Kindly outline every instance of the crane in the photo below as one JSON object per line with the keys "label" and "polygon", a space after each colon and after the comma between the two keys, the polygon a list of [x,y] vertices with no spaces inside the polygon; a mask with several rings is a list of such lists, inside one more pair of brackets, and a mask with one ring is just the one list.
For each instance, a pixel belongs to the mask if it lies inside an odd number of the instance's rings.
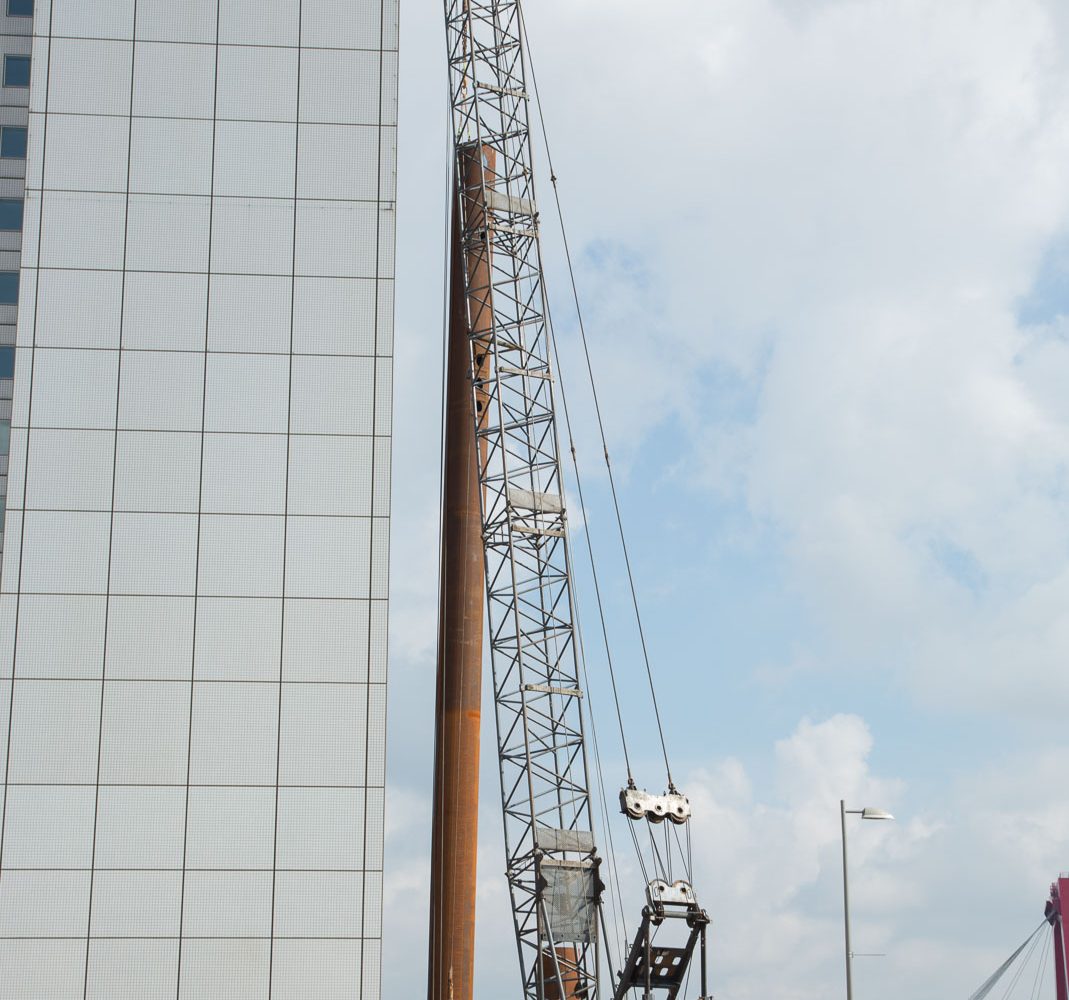
{"label": "crane", "polygon": [[[647,881],[640,925],[613,978],[602,971],[613,959],[606,954],[603,861],[595,839],[566,508],[555,406],[555,375],[543,271],[531,141],[523,17],[519,0],[445,0],[455,185],[449,326],[447,338],[443,539],[433,822],[429,981],[429,1000],[470,1000],[472,993],[482,639],[488,635],[508,880],[524,1000],[621,1000],[636,991],[652,1000],[655,988],[674,1000],[700,944],[702,997],[706,996],[705,953],[707,917],[687,879],[672,879],[662,864]],[[661,796],[640,790],[630,775],[620,794],[621,811],[633,824],[683,826],[690,820],[690,802],[671,783]],[[681,942],[658,944],[657,932],[668,925],[684,929]]]}

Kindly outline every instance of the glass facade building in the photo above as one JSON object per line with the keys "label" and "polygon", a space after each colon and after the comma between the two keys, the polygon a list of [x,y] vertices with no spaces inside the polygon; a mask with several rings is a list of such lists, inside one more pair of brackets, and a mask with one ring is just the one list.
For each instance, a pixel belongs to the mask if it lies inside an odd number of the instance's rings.
{"label": "glass facade building", "polygon": [[28,84],[32,38],[32,0],[9,0],[0,10],[0,55],[3,75],[0,81],[0,552],[3,546],[3,512],[6,502],[17,313],[20,278],[19,274],[24,208],[29,93]]}
{"label": "glass facade building", "polygon": [[0,407],[10,406],[10,452],[0,602],[0,993],[5,999],[378,1000],[380,966],[393,290],[397,0],[37,0],[6,3],[0,143],[0,352],[13,343],[14,397],[0,363]]}

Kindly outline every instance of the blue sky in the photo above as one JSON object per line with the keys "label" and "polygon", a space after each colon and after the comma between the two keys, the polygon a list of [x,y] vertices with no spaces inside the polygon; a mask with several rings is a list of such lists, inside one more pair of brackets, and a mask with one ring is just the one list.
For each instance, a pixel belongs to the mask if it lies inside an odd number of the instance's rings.
{"label": "blue sky", "polygon": [[[1055,0],[674,0],[657,6],[630,0],[549,1],[526,11],[661,699],[671,709],[674,768],[694,800],[701,898],[714,917],[714,991],[721,1000],[815,1000],[842,992],[838,798],[892,808],[899,820],[854,831],[855,947],[888,954],[857,970],[858,992],[875,999],[968,996],[1038,922],[1050,878],[1069,866],[1069,803],[1064,792],[1069,639],[1069,396],[1069,266],[1069,16]],[[406,4],[402,40],[390,776],[392,782],[385,951],[388,991],[422,988],[433,665],[443,214],[447,175],[443,43],[438,9]],[[559,240],[547,221],[545,243],[551,293],[588,495],[589,524],[604,572],[622,669],[631,673],[625,709],[637,732],[646,709],[595,431],[582,377]],[[480,881],[480,996],[515,983],[498,837],[496,775],[484,769],[484,847]],[[653,735],[639,781],[659,784]],[[580,572],[580,601],[592,612],[590,588]]]}

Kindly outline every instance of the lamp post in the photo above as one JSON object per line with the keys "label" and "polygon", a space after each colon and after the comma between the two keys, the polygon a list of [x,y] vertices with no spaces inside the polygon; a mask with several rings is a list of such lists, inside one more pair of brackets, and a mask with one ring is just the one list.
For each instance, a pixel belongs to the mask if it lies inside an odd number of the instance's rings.
{"label": "lamp post", "polygon": [[845,807],[845,802],[840,800],[842,843],[845,949],[847,1000],[853,1000],[852,979],[852,959],[853,955],[851,947],[849,905],[846,820],[846,815],[860,815],[862,819],[877,820],[893,820],[893,815],[881,809],[868,807],[858,810],[850,810]]}

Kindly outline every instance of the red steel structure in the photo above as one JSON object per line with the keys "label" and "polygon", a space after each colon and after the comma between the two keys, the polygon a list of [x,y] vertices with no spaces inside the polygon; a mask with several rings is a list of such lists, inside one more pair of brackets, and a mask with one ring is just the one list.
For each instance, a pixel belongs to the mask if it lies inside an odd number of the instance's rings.
{"label": "red steel structure", "polygon": [[1069,1000],[1069,968],[1067,968],[1067,956],[1069,956],[1069,875],[1062,875],[1052,884],[1050,898],[1046,906],[1045,914],[1053,929],[1054,937],[1054,955],[1056,980],[1057,1000]]}

